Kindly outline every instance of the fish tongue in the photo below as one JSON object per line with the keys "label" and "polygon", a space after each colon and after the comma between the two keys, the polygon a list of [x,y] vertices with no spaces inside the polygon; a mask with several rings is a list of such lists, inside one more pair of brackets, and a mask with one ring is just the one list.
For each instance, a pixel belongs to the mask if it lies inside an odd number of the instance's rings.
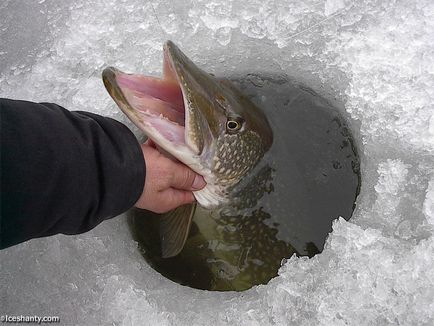
{"label": "fish tongue", "polygon": [[144,114],[151,115],[160,119],[165,119],[169,121],[177,124],[184,127],[185,121],[185,112],[178,109],[173,106],[171,102],[166,102],[157,98],[151,97],[150,95],[126,88],[121,86],[122,91],[125,97],[128,101],[131,106],[136,110]]}
{"label": "fish tongue", "polygon": [[166,141],[172,143],[174,146],[185,143],[185,113],[182,92],[178,84],[168,79],[161,79],[139,75],[119,73],[116,77],[116,81],[129,104],[140,117],[140,121],[138,126],[146,132],[146,128],[152,126]]}
{"label": "fish tongue", "polygon": [[170,79],[163,79],[139,75],[127,74],[119,74],[116,79],[121,89],[125,89],[136,92],[144,97],[146,96],[152,98],[158,99],[171,105],[174,109],[180,112],[185,112],[182,92],[177,82]]}

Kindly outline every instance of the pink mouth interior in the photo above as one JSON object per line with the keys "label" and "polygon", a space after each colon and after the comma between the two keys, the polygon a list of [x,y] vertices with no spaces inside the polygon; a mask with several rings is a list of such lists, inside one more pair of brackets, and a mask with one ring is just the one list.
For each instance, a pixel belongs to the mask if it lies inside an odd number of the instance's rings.
{"label": "pink mouth interior", "polygon": [[116,76],[117,83],[129,104],[141,117],[145,124],[154,128],[167,140],[173,143],[184,143],[185,123],[185,111],[183,97],[181,89],[175,77],[171,71],[167,72],[165,64],[165,75],[164,79],[139,75],[126,74],[118,72]]}

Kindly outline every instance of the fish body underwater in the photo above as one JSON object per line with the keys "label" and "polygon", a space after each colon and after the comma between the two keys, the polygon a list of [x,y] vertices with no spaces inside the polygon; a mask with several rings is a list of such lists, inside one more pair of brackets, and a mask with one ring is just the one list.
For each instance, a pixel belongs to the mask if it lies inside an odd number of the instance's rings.
{"label": "fish body underwater", "polygon": [[[163,79],[138,75],[126,74],[114,68],[106,68],[103,73],[103,81],[111,96],[126,115],[167,154],[182,162],[204,177],[207,184],[205,188],[194,193],[198,204],[186,205],[163,215],[135,209],[131,211],[129,221],[133,235],[148,263],[161,273],[176,282],[196,288],[221,291],[230,290],[242,291],[256,284],[265,284],[276,275],[283,258],[288,258],[295,254],[312,256],[320,251],[324,239],[319,236],[310,205],[305,198],[312,198],[311,191],[306,190],[304,174],[291,159],[283,162],[283,169],[276,157],[282,156],[282,150],[290,150],[291,144],[282,143],[281,137],[273,140],[273,130],[281,128],[280,116],[276,118],[272,129],[268,116],[229,80],[216,78],[200,69],[179,50],[172,42],[168,41],[164,46]],[[354,150],[350,150],[352,160],[357,160]],[[325,225],[328,233],[330,227],[330,217]],[[358,184],[353,177],[350,187]],[[282,186],[290,189],[276,192]],[[281,175],[282,170],[289,172]],[[300,138],[300,132],[294,138]],[[275,153],[269,153],[272,147]],[[282,201],[282,195],[288,198]]]}

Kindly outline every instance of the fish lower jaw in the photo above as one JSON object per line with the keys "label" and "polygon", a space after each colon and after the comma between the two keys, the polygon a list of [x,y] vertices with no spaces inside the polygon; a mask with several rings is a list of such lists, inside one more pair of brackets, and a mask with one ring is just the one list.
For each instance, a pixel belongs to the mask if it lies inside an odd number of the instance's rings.
{"label": "fish lower jaw", "polygon": [[198,191],[194,191],[193,193],[199,205],[203,207],[208,209],[212,209],[217,208],[226,204],[229,202],[228,196],[224,190],[221,186],[211,184],[207,184],[206,187]]}

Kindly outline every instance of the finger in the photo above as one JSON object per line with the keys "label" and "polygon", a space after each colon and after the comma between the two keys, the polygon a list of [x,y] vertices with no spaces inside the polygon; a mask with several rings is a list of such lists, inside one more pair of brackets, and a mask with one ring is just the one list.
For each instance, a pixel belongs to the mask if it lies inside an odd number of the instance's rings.
{"label": "finger", "polygon": [[194,191],[202,189],[206,184],[202,176],[199,175],[192,170],[185,166],[184,165],[175,163],[173,166],[171,184],[172,187],[182,190],[187,190]]}
{"label": "finger", "polygon": [[146,142],[143,144],[145,144],[153,148],[156,148],[156,144],[155,143],[152,139],[148,138]]}
{"label": "finger", "polygon": [[174,209],[182,205],[188,204],[194,202],[195,198],[192,192],[190,191],[181,190],[172,188],[168,189],[161,193],[163,194],[165,198],[166,206],[167,211]]}

